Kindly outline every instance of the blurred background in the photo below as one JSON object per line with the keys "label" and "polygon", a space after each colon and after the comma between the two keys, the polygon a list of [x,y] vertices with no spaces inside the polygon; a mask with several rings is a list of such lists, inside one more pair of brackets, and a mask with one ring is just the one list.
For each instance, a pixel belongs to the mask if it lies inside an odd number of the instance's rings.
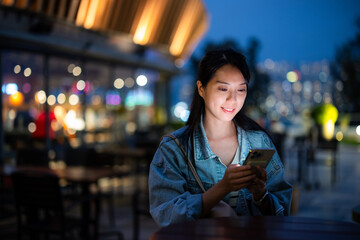
{"label": "blurred background", "polygon": [[[148,215],[146,193],[148,167],[161,136],[185,125],[196,84],[197,64],[209,49],[230,47],[243,53],[247,58],[252,75],[245,107],[247,114],[271,133],[285,167],[288,180],[294,185],[292,214],[296,215],[352,221],[352,208],[360,203],[360,3],[356,0],[281,1],[249,0],[52,0],[0,0],[0,82],[1,88],[0,109],[0,138],[1,194],[0,234],[11,240],[17,227],[12,224],[15,218],[11,203],[11,183],[6,172],[9,167],[40,166],[52,169],[74,166],[121,168],[129,172],[128,176],[117,179],[100,179],[100,190],[111,189],[115,195],[116,228],[122,230],[126,239],[146,238],[158,228]],[[105,212],[101,217],[108,219]]]}

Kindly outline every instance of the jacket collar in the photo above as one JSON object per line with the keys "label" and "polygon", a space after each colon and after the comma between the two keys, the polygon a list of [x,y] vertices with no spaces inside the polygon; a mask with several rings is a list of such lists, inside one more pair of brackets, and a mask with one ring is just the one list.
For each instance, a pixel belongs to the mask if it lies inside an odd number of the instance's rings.
{"label": "jacket collar", "polygon": [[[209,144],[205,131],[203,124],[203,116],[202,114],[199,127],[195,129],[194,133],[193,142],[194,150],[193,148],[195,159],[196,160],[206,160],[217,157],[212,151]],[[239,144],[241,144],[241,148],[240,163],[242,164],[245,159],[247,156],[251,148],[248,138],[245,131],[241,128],[242,127],[237,126],[238,140]]]}

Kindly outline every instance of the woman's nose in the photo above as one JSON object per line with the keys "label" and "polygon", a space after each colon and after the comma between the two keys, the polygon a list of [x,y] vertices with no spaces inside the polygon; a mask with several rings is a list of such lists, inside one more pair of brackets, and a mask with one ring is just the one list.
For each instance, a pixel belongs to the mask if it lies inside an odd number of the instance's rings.
{"label": "woman's nose", "polygon": [[230,101],[236,101],[237,99],[237,97],[236,92],[231,92],[233,91],[229,92],[229,94],[227,100]]}

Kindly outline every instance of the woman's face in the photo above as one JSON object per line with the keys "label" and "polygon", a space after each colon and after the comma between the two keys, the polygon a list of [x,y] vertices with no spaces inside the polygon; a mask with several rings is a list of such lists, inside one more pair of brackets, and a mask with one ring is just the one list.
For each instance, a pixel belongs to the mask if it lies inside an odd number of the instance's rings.
{"label": "woman's face", "polygon": [[234,65],[227,64],[218,69],[212,79],[211,78],[206,87],[202,86],[201,82],[197,80],[197,85],[200,96],[204,99],[205,105],[205,115],[207,120],[213,119],[220,121],[232,121],[236,114],[240,111],[243,106],[247,93],[247,86],[246,81],[243,76],[239,69],[233,66]]}

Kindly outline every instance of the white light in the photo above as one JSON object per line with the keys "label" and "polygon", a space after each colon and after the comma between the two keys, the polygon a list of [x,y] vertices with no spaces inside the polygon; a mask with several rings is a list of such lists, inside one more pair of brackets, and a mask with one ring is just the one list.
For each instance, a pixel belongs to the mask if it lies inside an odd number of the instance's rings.
{"label": "white light", "polygon": [[16,94],[14,93],[18,92],[18,88],[17,84],[13,83],[10,83],[6,85],[5,89],[5,93],[9,95]]}
{"label": "white light", "polygon": [[41,90],[37,92],[36,96],[40,104],[44,104],[46,101],[46,97],[47,99],[45,91]]}
{"label": "white light", "polygon": [[181,118],[182,114],[183,114],[184,117],[184,114],[181,112],[188,110],[188,105],[184,102],[180,102],[176,104],[174,108],[174,114],[177,118]]}
{"label": "white light", "polygon": [[124,80],[120,78],[117,78],[114,82],[114,87],[118,89],[122,89],[124,86]]}
{"label": "white light", "polygon": [[143,75],[139,75],[136,80],[136,83],[140,86],[144,86],[146,85],[148,80],[147,81],[147,77]]}
{"label": "white light", "polygon": [[64,104],[66,100],[66,97],[64,93],[60,93],[57,98],[58,103],[60,104]]}
{"label": "white light", "polygon": [[75,66],[77,67],[74,67],[72,72],[74,76],[79,76],[81,74],[82,70],[79,66]]}
{"label": "white light", "polygon": [[24,75],[25,77],[29,77],[31,74],[32,73],[31,68],[26,68],[24,71]]}
{"label": "white light", "polygon": [[85,86],[86,84],[84,80],[80,80],[76,83],[78,84],[76,85],[78,90],[81,91],[85,89]]}
{"label": "white light", "polygon": [[360,136],[360,126],[359,124],[356,128],[356,134]]}
{"label": "white light", "polygon": [[69,101],[70,105],[75,105],[79,103],[79,97],[77,95],[73,94],[69,97]]}
{"label": "white light", "polygon": [[53,105],[56,103],[56,97],[53,95],[49,95],[47,99],[47,101],[48,105],[52,106]]}
{"label": "white light", "polygon": [[34,122],[30,122],[32,123],[29,123],[28,127],[28,131],[31,133],[34,133],[36,130],[36,124]]}
{"label": "white light", "polygon": [[21,66],[20,65],[16,65],[14,68],[14,73],[16,74],[20,73],[21,70]]}

